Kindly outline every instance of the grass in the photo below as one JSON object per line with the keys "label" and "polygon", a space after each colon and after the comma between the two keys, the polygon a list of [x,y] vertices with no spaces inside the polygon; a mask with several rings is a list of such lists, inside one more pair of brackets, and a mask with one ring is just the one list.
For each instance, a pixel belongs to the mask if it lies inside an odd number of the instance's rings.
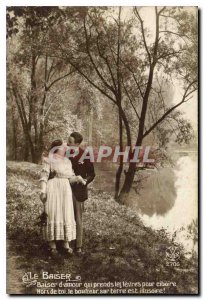
{"label": "grass", "polygon": [[[167,266],[166,249],[173,244],[168,238],[164,229],[156,231],[144,226],[137,213],[128,207],[119,205],[109,194],[92,188],[90,192],[89,200],[85,202],[84,223],[84,244],[85,254],[82,258],[74,256],[68,260],[63,257],[56,260],[50,259],[44,247],[40,227],[36,225],[37,219],[42,210],[42,205],[39,199],[39,174],[41,166],[25,162],[7,162],[7,236],[9,248],[7,254],[8,260],[15,256],[15,261],[11,267],[8,263],[7,269],[12,267],[12,270],[7,270],[11,276],[7,278],[7,292],[12,293],[36,294],[36,286],[24,287],[21,277],[26,272],[41,274],[44,270],[50,273],[70,273],[72,277],[81,276],[81,282],[90,284],[85,292],[91,292],[93,283],[107,284],[111,282],[132,282],[141,284],[143,282],[163,282],[167,285],[162,292],[169,294],[194,294],[198,293],[197,270],[197,260],[195,256],[190,259],[184,258],[182,246],[176,244],[180,252],[179,267]],[[146,286],[144,290],[136,290],[140,293],[150,292],[151,288]],[[16,275],[17,285],[13,284],[9,278]],[[110,288],[106,289],[104,293],[110,293]],[[44,282],[54,282],[54,280],[41,281]],[[171,286],[173,281],[176,286]],[[121,290],[116,292],[121,294]]]}

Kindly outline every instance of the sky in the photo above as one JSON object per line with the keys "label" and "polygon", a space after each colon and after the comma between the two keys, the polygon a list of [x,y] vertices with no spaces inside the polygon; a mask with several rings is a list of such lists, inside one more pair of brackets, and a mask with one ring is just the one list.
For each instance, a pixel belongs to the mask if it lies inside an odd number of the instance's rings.
{"label": "sky", "polygon": [[[198,104],[197,93],[195,93],[192,99],[180,106],[179,110],[183,112],[187,119],[189,119],[194,129],[194,131],[197,127],[197,116]],[[154,36],[155,32],[155,27],[152,25],[156,23],[155,22],[154,7],[146,7],[142,9],[141,14],[144,21],[144,23],[152,33]],[[175,83],[175,89],[173,103],[177,103],[179,102],[181,98],[181,94],[182,90],[180,89],[178,84]],[[197,7],[184,7],[185,10],[194,12],[196,14]]]}
{"label": "sky", "polygon": [[[197,120],[198,102],[198,98],[197,93],[194,93],[192,99],[180,106],[179,110],[183,112],[185,118],[189,120],[190,121],[192,125],[194,130],[197,131],[197,126],[198,118]],[[145,6],[147,7],[142,7],[139,12],[144,22],[144,27],[146,27],[150,32],[153,38],[155,35],[155,14],[154,7],[152,6]],[[174,85],[174,98],[172,102],[176,104],[180,101],[181,97],[182,90],[180,89],[179,84],[175,82]],[[130,7],[123,7],[122,10],[122,17],[127,19],[130,14],[132,8]],[[197,10],[197,7],[193,6],[186,6],[182,8],[184,9],[193,12],[196,14]],[[148,39],[147,38],[147,42],[153,42],[152,38]]]}

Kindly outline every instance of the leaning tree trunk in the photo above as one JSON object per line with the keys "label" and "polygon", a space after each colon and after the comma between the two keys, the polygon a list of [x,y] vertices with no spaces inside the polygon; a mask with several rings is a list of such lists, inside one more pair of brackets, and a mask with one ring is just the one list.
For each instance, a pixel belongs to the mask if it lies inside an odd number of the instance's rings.
{"label": "leaning tree trunk", "polygon": [[[142,145],[144,128],[146,115],[149,97],[150,92],[152,84],[154,72],[154,65],[150,66],[150,70],[148,80],[147,86],[143,100],[142,108],[141,113],[139,124],[138,134],[135,146],[140,146]],[[124,204],[126,198],[127,198],[132,186],[134,179],[136,168],[136,163],[131,163],[130,161],[128,170],[125,175],[125,180],[119,196],[119,203]],[[134,153],[136,151],[133,151],[133,155]]]}
{"label": "leaning tree trunk", "polygon": [[[136,168],[136,162],[131,162],[130,161],[128,170],[125,174],[125,180],[119,196],[119,202],[122,204],[124,204],[126,198],[127,198],[132,186],[134,180]],[[145,104],[145,109],[143,104],[143,109],[141,115],[138,133],[137,141],[135,145],[137,147],[142,145],[143,135],[145,118],[147,106]],[[135,151],[135,149],[133,152],[133,156]]]}
{"label": "leaning tree trunk", "polygon": [[121,204],[124,204],[126,199],[128,198],[128,195],[131,189],[134,179],[136,167],[136,163],[130,163],[128,170],[125,174],[125,178],[122,189],[121,188],[120,194],[118,198],[118,202]]}
{"label": "leaning tree trunk", "polygon": [[133,183],[135,175],[136,167],[136,163],[129,163],[129,166],[128,171],[125,172],[125,179],[123,185],[123,186],[118,197],[118,201],[120,204],[124,204],[126,199],[127,199]]}

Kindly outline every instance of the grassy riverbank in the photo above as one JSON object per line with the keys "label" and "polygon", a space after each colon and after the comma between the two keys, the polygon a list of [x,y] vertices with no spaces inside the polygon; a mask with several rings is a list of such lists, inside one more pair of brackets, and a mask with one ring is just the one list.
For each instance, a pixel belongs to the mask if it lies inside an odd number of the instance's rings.
{"label": "grassy riverbank", "polygon": [[[69,273],[74,277],[79,275],[83,283],[133,282],[138,283],[146,282],[145,290],[137,289],[136,293],[149,293],[153,289],[147,284],[152,282],[153,287],[158,281],[163,288],[163,293],[170,294],[176,293],[193,294],[197,293],[197,267],[195,257],[188,260],[184,257],[181,246],[172,244],[164,230],[155,231],[144,226],[137,214],[129,208],[117,204],[109,194],[95,189],[90,190],[89,200],[85,202],[84,223],[84,246],[85,254],[82,258],[74,256],[69,259],[60,258],[55,261],[49,259],[44,249],[39,226],[36,225],[37,219],[42,210],[42,205],[39,199],[39,179],[40,166],[24,162],[7,162],[7,230],[8,248],[7,257],[8,261],[7,270],[9,276],[7,280],[7,292],[14,293],[22,293],[22,289],[25,293],[36,294],[36,286],[25,287],[22,281],[22,277],[25,272],[32,272],[40,275],[44,271],[51,273]],[[170,245],[179,252],[179,266],[170,266],[167,254]],[[107,294],[110,290],[106,289]]]}

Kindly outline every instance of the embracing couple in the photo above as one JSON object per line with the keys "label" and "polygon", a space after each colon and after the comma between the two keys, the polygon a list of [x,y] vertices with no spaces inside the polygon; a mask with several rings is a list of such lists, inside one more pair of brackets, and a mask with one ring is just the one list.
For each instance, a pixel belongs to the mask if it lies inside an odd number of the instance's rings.
{"label": "embracing couple", "polygon": [[68,158],[66,154],[66,148],[62,140],[56,140],[51,143],[50,151],[51,155],[43,160],[43,166],[40,179],[41,183],[41,193],[40,197],[44,205],[47,216],[46,224],[44,227],[44,239],[48,242],[50,251],[53,256],[57,255],[56,241],[63,241],[63,251],[68,255],[72,254],[73,251],[70,245],[71,240],[76,240],[75,245],[75,250],[77,255],[82,255],[82,241],[83,229],[82,216],[84,208],[84,201],[88,198],[87,185],[94,179],[95,175],[93,163],[86,159],[81,162],[80,159],[84,152],[80,145],[82,142],[83,138],[81,134],[77,132],[73,132],[68,139],[67,146],[78,147],[78,153],[74,156]]}

